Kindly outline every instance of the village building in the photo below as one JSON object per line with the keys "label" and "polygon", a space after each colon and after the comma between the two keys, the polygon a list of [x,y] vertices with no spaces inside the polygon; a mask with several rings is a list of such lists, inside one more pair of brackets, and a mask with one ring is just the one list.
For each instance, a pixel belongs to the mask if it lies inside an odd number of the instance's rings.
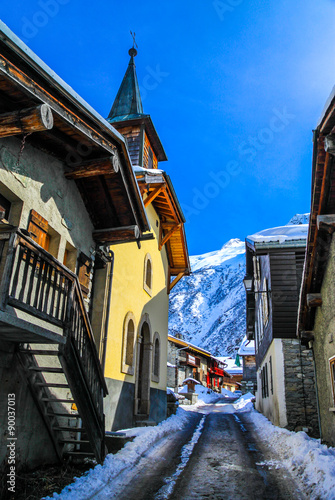
{"label": "village building", "polygon": [[140,240],[110,247],[113,252],[113,283],[111,293],[106,305],[110,308],[110,321],[105,340],[106,356],[104,366],[104,374],[109,393],[105,401],[106,429],[112,431],[136,425],[153,425],[166,418],[167,404],[166,388],[167,384],[168,312],[170,291],[183,276],[191,273],[184,227],[185,220],[169,175],[157,166],[168,159],[149,114],[144,114],[135,66],[136,48],[129,50],[130,59],[128,67],[107,120],[125,138],[130,154],[132,163],[150,227]]}
{"label": "village building", "polygon": [[302,346],[296,336],[296,330],[299,296],[305,253],[308,224],[290,224],[285,226],[265,230],[248,237],[246,241],[246,276],[244,280],[247,298],[247,338],[255,340],[257,376],[256,408],[276,425],[292,430],[305,430],[314,436],[318,436],[318,428],[312,352]]}
{"label": "village building", "polygon": [[[0,53],[0,319],[0,421],[6,437],[1,441],[0,460],[2,465],[8,453],[7,438],[14,435],[8,433],[8,406],[15,408],[16,467],[51,463],[68,456],[93,455],[100,463],[106,454],[103,400],[108,392],[94,339],[99,329],[105,332],[111,311],[99,309],[102,299],[110,288],[113,255],[108,245],[126,240],[139,244],[150,227],[124,137],[86,103],[16,37],[5,25],[1,22]],[[106,356],[103,342],[101,348],[101,360]]]}
{"label": "village building", "polygon": [[236,357],[228,356],[217,357],[223,363],[224,367],[226,373],[228,373],[234,385],[234,389],[230,388],[229,390],[233,391],[237,390],[241,390],[241,385],[243,377],[243,368],[240,364],[236,364]]}
{"label": "village building", "polygon": [[245,336],[242,341],[237,354],[238,354],[239,360],[242,360],[242,364],[243,374],[241,381],[241,390],[243,394],[251,392],[249,393],[255,394],[257,387],[257,372],[256,367],[255,348],[255,344],[254,340],[248,340],[246,336]]}
{"label": "village building", "polygon": [[334,158],[335,92],[333,91],[326,104],[314,134],[314,144],[312,174],[312,199],[305,265],[300,300],[298,326],[297,334],[301,340],[304,349],[311,349],[315,360],[316,383],[317,387],[320,433],[321,440],[331,446],[335,446],[335,299],[334,267],[335,251],[335,239],[334,235],[335,223],[335,163]]}
{"label": "village building", "polygon": [[167,378],[167,387],[174,388],[177,393],[179,387],[181,387],[186,379],[191,378],[199,382],[207,388],[208,374],[208,364],[211,357],[210,352],[183,340],[170,335],[168,337]]}
{"label": "village building", "polygon": [[216,392],[221,392],[222,387],[232,392],[238,387],[232,375],[226,371],[226,365],[221,359],[214,356],[208,351],[198,346],[196,346],[180,338],[168,335],[168,356],[167,361],[168,387],[174,388],[177,393],[178,389],[184,385],[185,381],[191,379]]}

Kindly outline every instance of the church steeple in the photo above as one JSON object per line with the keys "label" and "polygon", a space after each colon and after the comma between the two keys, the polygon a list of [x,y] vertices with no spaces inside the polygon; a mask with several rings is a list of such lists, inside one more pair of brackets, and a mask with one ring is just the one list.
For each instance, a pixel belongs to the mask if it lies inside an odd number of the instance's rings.
{"label": "church steeple", "polygon": [[134,47],[129,50],[130,59],[128,67],[112,107],[108,117],[108,121],[111,122],[123,120],[140,118],[143,114],[143,109],[139,87],[136,72],[135,62],[134,59],[137,54],[137,49]]}
{"label": "church steeple", "polygon": [[134,40],[134,46],[129,50],[130,60],[125,74],[110,112],[107,119],[126,139],[129,152],[133,164],[147,168],[158,168],[158,161],[166,161],[167,157],[162,144],[149,114],[144,114],[134,60],[137,54],[135,38],[135,34],[131,33]]}

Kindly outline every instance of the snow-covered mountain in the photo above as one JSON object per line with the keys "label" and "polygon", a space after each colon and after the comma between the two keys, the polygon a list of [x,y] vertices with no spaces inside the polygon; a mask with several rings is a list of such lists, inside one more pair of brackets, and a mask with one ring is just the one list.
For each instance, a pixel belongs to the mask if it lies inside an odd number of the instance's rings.
{"label": "snow-covered mountain", "polygon": [[184,339],[194,344],[209,350],[214,355],[218,356],[235,354],[245,334],[245,293],[242,279],[245,274],[245,243],[238,239],[231,239],[220,250],[197,256],[190,257],[192,275],[184,278],[172,289],[170,296],[169,332],[172,335],[182,334]]}

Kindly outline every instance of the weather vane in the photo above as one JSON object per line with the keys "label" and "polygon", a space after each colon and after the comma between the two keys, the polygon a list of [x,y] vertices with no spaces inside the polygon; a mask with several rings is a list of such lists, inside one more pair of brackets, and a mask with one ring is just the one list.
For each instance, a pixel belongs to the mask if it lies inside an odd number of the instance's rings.
{"label": "weather vane", "polygon": [[131,30],[130,33],[133,39],[133,48],[136,48],[134,47],[138,48],[138,45],[137,45],[135,40],[136,36],[136,35],[135,31],[134,34]]}

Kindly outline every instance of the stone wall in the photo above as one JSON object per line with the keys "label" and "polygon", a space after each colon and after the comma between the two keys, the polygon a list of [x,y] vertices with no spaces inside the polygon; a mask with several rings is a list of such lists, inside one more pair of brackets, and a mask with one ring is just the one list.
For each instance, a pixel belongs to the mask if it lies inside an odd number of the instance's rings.
{"label": "stone wall", "polygon": [[332,385],[330,365],[330,360],[335,357],[335,286],[335,234],[333,234],[329,252],[328,260],[321,290],[322,300],[322,306],[317,308],[314,329],[314,336],[313,349],[315,360],[319,402],[322,439],[327,445],[335,447],[335,396]]}
{"label": "stone wall", "polygon": [[287,418],[287,429],[297,431],[308,428],[309,434],[314,437],[319,437],[319,431],[317,409],[315,385],[315,378],[312,351],[301,346],[300,342],[296,339],[282,340],[283,347],[285,378],[285,394]]}

